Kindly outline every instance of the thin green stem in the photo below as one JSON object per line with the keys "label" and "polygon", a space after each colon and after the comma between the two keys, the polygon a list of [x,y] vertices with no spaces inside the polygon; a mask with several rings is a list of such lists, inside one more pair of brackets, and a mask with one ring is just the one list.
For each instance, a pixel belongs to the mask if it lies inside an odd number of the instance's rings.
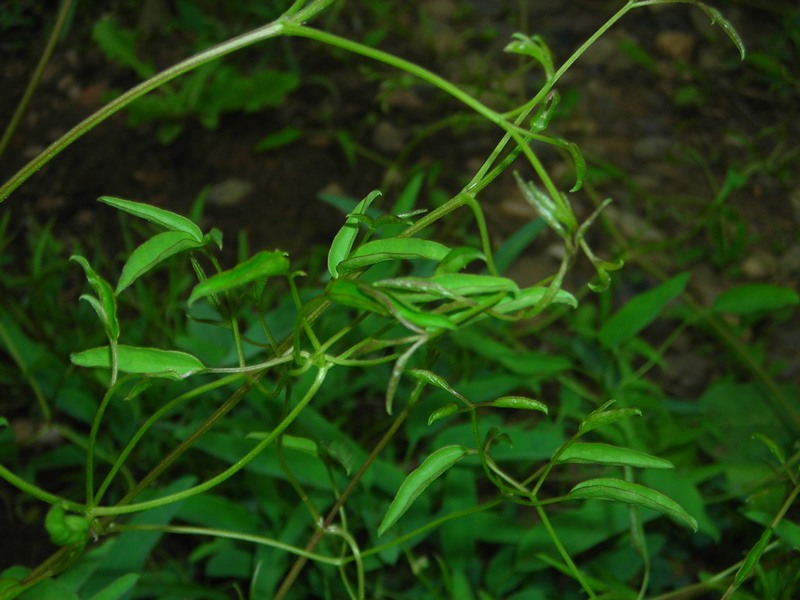
{"label": "thin green stem", "polygon": [[[411,394],[409,401],[370,453],[328,513],[321,526],[312,535],[305,547],[306,552],[312,552],[320,542],[324,534],[324,529],[331,525],[339,512],[354,491],[366,472],[386,446],[393,438],[416,404],[425,386],[424,382],[418,382]],[[308,560],[301,556],[294,563],[272,600],[282,600],[290,590]]]}
{"label": "thin green stem", "polygon": [[279,424],[272,430],[268,436],[230,467],[214,477],[202,483],[180,492],[149,501],[106,507],[95,507],[92,512],[92,516],[112,516],[142,511],[173,503],[199,494],[213,488],[222,483],[246,466],[268,446],[292,423],[316,394],[320,388],[330,367],[327,365],[319,368],[316,376],[311,386],[304,396]]}
{"label": "thin green stem", "polygon": [[4,466],[0,463],[0,477],[23,492],[35,498],[47,503],[52,504],[60,503],[64,508],[73,512],[80,513],[84,511],[85,506],[80,504],[48,492],[26,481]]}
{"label": "thin green stem", "polygon": [[41,56],[32,74],[28,84],[0,140],[0,158],[4,154],[11,139],[39,83],[65,25],[67,16],[73,4],[73,0],[63,0],[54,25]]}
{"label": "thin green stem", "polygon": [[276,548],[320,563],[336,566],[342,565],[345,561],[341,558],[332,557],[308,552],[301,548],[287,544],[271,538],[238,532],[218,529],[188,526],[162,525],[114,524],[107,533],[116,533],[150,531],[188,535],[200,535],[246,542],[258,545]]}
{"label": "thin green stem", "polygon": [[122,467],[130,454],[147,431],[164,416],[186,401],[192,399],[215,389],[226,386],[240,379],[240,375],[236,374],[221,378],[207,384],[198,387],[177,397],[165,404],[152,414],[136,432],[122,451],[117,457],[110,470],[94,496],[94,504],[98,505],[118,472]]}
{"label": "thin green stem", "polygon": [[555,546],[564,561],[568,566],[572,574],[586,592],[590,599],[595,599],[596,596],[593,590],[585,579],[582,573],[575,564],[554,530],[544,510],[541,506],[536,506],[536,511]]}
{"label": "thin green stem", "polygon": [[[192,56],[157,74],[129,90],[103,107],[71,129],[28,163],[0,187],[0,203],[10,196],[17,188],[52,159],[86,133],[135,100],[174,79],[203,65],[243,48],[284,33],[286,26],[292,22],[282,17],[273,22],[230,39]],[[329,6],[335,0],[314,0],[306,7],[298,10],[302,3],[296,2],[291,9],[297,11],[290,17],[300,23],[308,21]]]}

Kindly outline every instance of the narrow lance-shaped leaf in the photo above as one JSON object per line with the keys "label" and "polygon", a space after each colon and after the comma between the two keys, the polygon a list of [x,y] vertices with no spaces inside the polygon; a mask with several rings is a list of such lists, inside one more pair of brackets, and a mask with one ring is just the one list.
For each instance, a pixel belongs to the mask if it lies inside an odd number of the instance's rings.
{"label": "narrow lance-shaped leaf", "polygon": [[354,308],[384,315],[388,314],[387,308],[373,297],[367,294],[359,283],[355,281],[347,279],[336,279],[331,282],[326,291],[326,296],[336,303]]}
{"label": "narrow lance-shaped leaf", "polygon": [[197,284],[191,293],[188,302],[190,306],[200,298],[210,295],[222,293],[234,288],[256,281],[265,279],[270,276],[287,275],[289,270],[289,260],[285,252],[277,251],[268,252],[262,251],[231,269],[217,274]]}
{"label": "narrow lance-shaped leaf", "polygon": [[609,408],[616,400],[609,400],[582,420],[579,426],[579,433],[582,435],[590,431],[598,428],[632,416],[641,416],[641,411],[637,408],[627,408],[613,409],[609,410]]}
{"label": "narrow lance-shaped leaf", "polygon": [[409,369],[404,372],[411,377],[419,381],[422,381],[445,391],[454,396],[461,399],[463,396],[451,387],[444,378],[430,371],[422,369]]}
{"label": "narrow lance-shaped leaf", "polygon": [[428,426],[432,425],[436,421],[444,419],[457,413],[460,409],[459,405],[454,402],[450,402],[432,412],[428,419]]}
{"label": "narrow lance-shaped leaf", "polygon": [[716,24],[720,26],[739,51],[741,60],[744,60],[746,56],[746,50],[743,41],[730,22],[716,9],[701,2],[695,2],[693,3],[707,14],[711,20],[712,24]]}
{"label": "narrow lance-shaped leaf", "polygon": [[116,289],[118,295],[142,276],[170,257],[185,251],[202,247],[205,243],[196,241],[193,237],[182,231],[167,231],[156,235],[144,242],[133,251],[123,267]]}
{"label": "narrow lance-shaped leaf", "polygon": [[346,219],[345,223],[334,238],[329,250],[327,264],[330,275],[335,279],[339,276],[337,268],[340,263],[347,258],[350,253],[359,229],[359,222],[356,216],[365,214],[371,204],[381,193],[378,189],[368,195],[358,203],[352,214]]}
{"label": "narrow lance-shaped leaf", "polygon": [[197,242],[201,242],[203,237],[202,231],[194,222],[183,216],[167,210],[147,204],[106,196],[97,199],[101,202],[133,215],[147,220],[162,226],[171,231],[181,231],[189,235]]}
{"label": "narrow lance-shaped leaf", "polygon": [[598,339],[604,347],[612,349],[635,336],[657,318],[663,311],[668,303],[680,294],[684,289],[689,280],[690,275],[688,272],[679,274],[653,289],[635,297],[621,308],[604,323],[599,332]]}
{"label": "narrow lance-shaped leaf", "polygon": [[[118,366],[119,371],[129,373],[145,374],[149,376],[177,380],[182,379],[206,369],[199,359],[187,353],[150,348],[119,345],[117,348]],[[110,350],[108,346],[104,346],[70,354],[72,363],[82,367],[111,368]]]}
{"label": "narrow lance-shaped leaf", "polygon": [[757,565],[765,551],[768,544],[772,537],[773,531],[771,528],[766,528],[762,534],[758,542],[751,548],[741,566],[735,576],[733,585],[734,589],[739,586],[745,581],[752,571]]}
{"label": "narrow lance-shaped leaf", "polygon": [[381,262],[405,259],[427,259],[439,262],[449,253],[450,249],[442,244],[433,241],[416,238],[389,238],[367,242],[360,246],[351,254],[349,258],[339,263],[337,269],[339,273],[343,274]]}
{"label": "narrow lance-shaped leaf", "polygon": [[518,285],[513,280],[503,277],[484,275],[460,273],[450,273],[425,278],[419,277],[401,277],[377,281],[372,286],[380,288],[389,288],[402,291],[417,292],[421,294],[413,296],[414,301],[425,301],[444,298],[466,297],[476,295],[507,292],[515,297],[520,291]]}
{"label": "narrow lance-shaped leaf", "polygon": [[119,324],[117,316],[117,310],[116,297],[109,283],[97,274],[85,258],[81,256],[75,255],[69,258],[80,265],[84,270],[87,280],[97,295],[97,298],[87,295],[81,295],[81,299],[87,301],[95,311],[99,318],[111,343],[115,343],[119,337]]}
{"label": "narrow lance-shaped leaf", "polygon": [[521,396],[502,396],[486,404],[488,406],[503,408],[508,408],[526,410],[532,410],[542,412],[548,415],[548,408],[542,401]]}
{"label": "narrow lance-shaped leaf", "polygon": [[530,37],[518,32],[513,35],[514,41],[510,42],[504,49],[505,52],[517,53],[529,56],[541,64],[545,72],[548,81],[554,77],[555,71],[551,52],[549,48],[542,37],[537,35]]}
{"label": "narrow lance-shaped leaf", "polygon": [[792,289],[772,284],[752,283],[738,286],[723,292],[713,301],[712,308],[715,312],[739,315],[746,315],[761,312],[773,311],[794,306],[800,305],[800,295]]}
{"label": "narrow lance-shaped leaf", "polygon": [[461,246],[451,249],[445,257],[440,262],[435,271],[435,275],[439,275],[449,273],[456,273],[474,261],[479,260],[486,262],[486,256],[478,249],[467,246]]}
{"label": "narrow lance-shaped leaf", "polygon": [[397,522],[400,518],[410,507],[419,495],[434,481],[469,453],[468,448],[458,445],[453,445],[439,449],[427,457],[420,466],[407,476],[401,485],[398,491],[378,529],[378,535],[382,536],[385,531]]}
{"label": "narrow lance-shaped leaf", "polygon": [[670,469],[675,467],[670,461],[628,448],[601,443],[572,443],[558,457],[558,462],[602,464],[641,468]]}
{"label": "narrow lance-shaped leaf", "polygon": [[576,499],[596,499],[620,502],[640,506],[654,510],[668,516],[678,523],[688,527],[696,532],[698,527],[697,521],[678,504],[667,496],[651,488],[638,484],[611,478],[599,478],[582,482],[573,487],[567,498]]}

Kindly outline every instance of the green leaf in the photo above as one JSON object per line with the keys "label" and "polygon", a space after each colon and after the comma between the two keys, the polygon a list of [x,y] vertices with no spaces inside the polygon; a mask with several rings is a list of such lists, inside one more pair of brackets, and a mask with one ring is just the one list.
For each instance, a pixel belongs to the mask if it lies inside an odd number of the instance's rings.
{"label": "green leaf", "polygon": [[548,407],[541,401],[520,396],[502,396],[486,404],[488,406],[503,408],[508,408],[539,411],[548,414]]}
{"label": "green leaf", "polygon": [[502,292],[506,292],[514,296],[518,295],[520,291],[516,283],[509,278],[485,275],[454,273],[436,275],[427,278],[415,277],[401,277],[390,279],[380,280],[372,284],[375,288],[389,288],[402,291],[417,292],[422,295],[414,296],[414,301],[425,301],[445,298],[449,299]]}
{"label": "green leaf", "polygon": [[135,586],[141,576],[139,573],[129,573],[120,577],[91,597],[89,600],[117,600],[122,597]]}
{"label": "green leaf", "polygon": [[65,546],[74,544],[85,543],[89,536],[89,523],[85,518],[74,515],[66,515],[63,507],[59,504],[54,504],[49,510],[45,519],[45,527],[53,543],[58,546]]}
{"label": "green leaf", "polygon": [[514,33],[513,36],[514,41],[510,42],[504,49],[505,52],[516,53],[529,56],[541,64],[545,72],[547,81],[553,78],[555,73],[553,60],[551,51],[541,36],[537,35],[530,37],[520,33]]}
{"label": "green leaf", "polygon": [[375,199],[381,195],[380,190],[374,190],[359,202],[351,214],[346,220],[344,225],[337,233],[329,249],[327,265],[331,277],[335,279],[339,277],[338,268],[339,264],[348,257],[350,253],[359,229],[359,220],[353,215],[365,215],[370,206]]}
{"label": "green leaf", "polygon": [[793,290],[786,287],[771,284],[757,283],[751,283],[738,286],[723,292],[715,299],[711,309],[718,313],[726,313],[738,315],[746,315],[761,312],[775,311],[783,308],[800,305],[800,295]]}
{"label": "green leaf", "polygon": [[618,348],[622,343],[634,337],[641,331],[661,315],[667,304],[683,291],[690,277],[689,273],[682,273],[668,280],[654,289],[639,295],[633,298],[606,321],[601,328],[598,337],[603,346],[610,349]]}
{"label": "green leaf", "polygon": [[532,133],[538,133],[544,130],[548,127],[551,120],[560,101],[560,95],[556,90],[552,90],[548,95],[544,104],[541,105],[533,117],[530,122],[530,129]]}
{"label": "green leaf", "polygon": [[510,236],[497,250],[494,255],[496,267],[500,273],[505,273],[515,261],[530,245],[547,226],[546,222],[543,219],[537,218],[530,221],[521,227]]}
{"label": "green leaf", "polygon": [[734,579],[734,586],[739,587],[745,580],[756,566],[768,545],[773,533],[772,529],[767,528],[762,534],[758,542],[751,548],[741,566],[737,572]]}
{"label": "green leaf", "polygon": [[97,298],[87,295],[82,295],[80,299],[87,301],[95,311],[102,324],[110,342],[116,342],[119,337],[119,324],[117,316],[117,308],[116,297],[109,283],[97,274],[85,258],[74,254],[70,260],[78,263],[83,269],[88,282],[97,294]]}
{"label": "green leaf", "polygon": [[256,152],[261,152],[279,149],[284,147],[290,144],[296,140],[302,135],[302,131],[295,127],[286,127],[276,132],[269,134],[257,142],[253,149]]}
{"label": "green leaf", "polygon": [[786,457],[783,448],[767,435],[760,433],[753,434],[753,438],[762,442],[769,450],[781,465],[786,464]]}
{"label": "green leaf", "polygon": [[118,295],[128,287],[140,277],[156,267],[162,262],[172,256],[185,251],[202,247],[204,243],[198,242],[190,235],[181,231],[167,231],[155,235],[136,248],[131,254],[123,267],[116,289]]}
{"label": "green leaf", "polygon": [[435,275],[439,275],[449,273],[456,273],[468,265],[476,260],[480,260],[486,263],[486,257],[482,252],[475,248],[467,246],[462,246],[451,249],[448,253],[440,262],[435,271]]}
{"label": "green leaf", "polygon": [[578,443],[570,444],[558,457],[558,462],[603,464],[641,468],[668,469],[675,468],[670,461],[631,449],[602,443]]}
{"label": "green leaf", "polygon": [[[494,312],[505,314],[521,311],[536,307],[549,291],[547,287],[534,286],[521,290],[519,294],[514,298],[505,298],[492,308]],[[577,300],[573,295],[566,291],[562,290],[558,290],[551,300],[549,304],[565,304],[573,308],[577,308],[578,304]]]}
{"label": "green leaf", "polygon": [[256,281],[265,281],[267,277],[272,276],[287,275],[289,271],[289,262],[288,255],[281,251],[261,251],[249,259],[237,265],[231,269],[217,274],[197,284],[191,293],[188,302],[190,306],[200,298],[210,295],[222,293],[234,288]]}
{"label": "green leaf", "polygon": [[351,254],[349,258],[340,262],[336,267],[339,274],[350,272],[381,262],[405,259],[425,259],[440,261],[449,253],[450,249],[442,244],[428,240],[416,238],[387,238],[368,242],[360,246]]}
{"label": "green leaf", "polygon": [[458,404],[454,402],[450,402],[431,413],[427,421],[428,426],[432,425],[435,422],[453,415],[459,412],[460,408]]}
{"label": "green leaf", "polygon": [[468,448],[458,445],[451,445],[440,449],[429,455],[418,468],[408,475],[401,485],[378,529],[378,535],[382,536],[388,528],[395,524],[410,507],[419,495],[434,481],[469,453]]}
{"label": "green leaf", "polygon": [[135,51],[136,43],[136,34],[132,31],[120,28],[113,19],[103,19],[95,22],[92,31],[92,38],[100,47],[108,58],[118,61],[122,64],[133,69],[143,80],[155,74],[155,68],[150,64],[140,60]]}
{"label": "green leaf", "polygon": [[446,316],[432,312],[428,312],[407,306],[390,296],[385,296],[390,302],[388,306],[389,312],[402,323],[410,329],[415,330],[425,329],[430,330],[444,329],[453,330],[457,329],[457,325]]}
{"label": "green leaf", "polygon": [[741,38],[733,26],[718,10],[707,5],[701,2],[692,2],[705,13],[711,20],[712,24],[716,24],[720,26],[739,51],[741,60],[744,60],[746,56],[746,50]]}
{"label": "green leaf", "polygon": [[454,396],[461,398],[462,396],[457,392],[440,376],[430,371],[422,369],[407,369],[405,373],[418,381],[422,381],[445,391]]}
{"label": "green leaf", "polygon": [[682,507],[665,495],[657,491],[639,484],[633,483],[618,479],[606,478],[599,478],[582,482],[573,487],[567,497],[573,499],[596,499],[627,503],[640,506],[654,510],[668,516],[678,523],[697,531],[697,522]]}
{"label": "green leaf", "polygon": [[[308,438],[294,436],[286,434],[282,434],[280,439],[283,448],[300,452],[312,456],[319,456],[318,446],[316,442]],[[265,439],[273,433],[271,432],[253,432],[246,435],[245,438],[260,441]]]}
{"label": "green leaf", "polygon": [[582,435],[597,428],[634,416],[641,416],[641,411],[637,408],[626,408],[607,410],[615,401],[611,400],[602,405],[601,407],[589,414],[586,418],[582,420],[579,426],[579,433]]}
{"label": "green leaf", "polygon": [[[129,373],[145,374],[149,376],[177,380],[185,378],[205,370],[205,366],[195,357],[187,353],[150,348],[119,345],[117,349],[118,365],[119,371]],[[77,366],[93,368],[111,368],[111,354],[108,346],[104,346],[70,354],[71,362]]]}
{"label": "green leaf", "polygon": [[355,281],[347,279],[335,279],[329,285],[326,291],[326,295],[333,301],[342,305],[383,315],[389,314],[388,309],[374,298],[366,293],[360,284]]}
{"label": "green leaf", "polygon": [[162,226],[171,231],[181,231],[192,237],[198,243],[202,241],[203,237],[202,231],[194,222],[187,218],[167,210],[147,204],[106,196],[97,199],[101,202],[133,215],[147,220]]}

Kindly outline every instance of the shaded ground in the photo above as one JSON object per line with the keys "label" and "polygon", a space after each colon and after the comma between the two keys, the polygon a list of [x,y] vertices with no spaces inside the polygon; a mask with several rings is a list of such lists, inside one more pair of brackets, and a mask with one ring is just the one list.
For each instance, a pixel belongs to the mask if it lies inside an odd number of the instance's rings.
{"label": "shaded ground", "polygon": [[[321,189],[332,189],[359,198],[378,186],[391,193],[381,178],[385,168],[421,129],[462,108],[363,60],[345,60],[308,41],[292,40],[287,53],[300,65],[306,80],[282,107],[248,115],[226,115],[217,129],[209,132],[194,122],[168,147],[153,140],[153,126],[130,130],[121,114],[86,136],[29,181],[5,205],[13,211],[29,210],[41,220],[57,216],[57,229],[85,239],[106,228],[109,211],[96,213],[94,199],[104,193],[185,210],[205,185],[222,192],[207,215],[232,241],[241,226],[252,236],[253,247],[282,247],[297,255],[310,243],[328,241],[342,217],[315,199]],[[595,179],[602,195],[613,194],[619,208],[648,218],[671,235],[688,215],[702,215],[729,168],[756,173],[729,200],[753,236],[771,240],[750,270],[760,278],[778,273],[783,280],[800,268],[796,235],[796,204],[791,141],[798,134],[797,87],[772,80],[750,64],[740,64],[729,40],[697,10],[677,6],[642,10],[627,17],[568,74],[559,87],[566,106],[556,127],[560,134],[578,143],[594,165],[612,164],[627,180],[608,178],[611,169],[601,169]],[[500,52],[521,18],[516,3],[475,2],[470,12],[451,0],[434,0],[413,8],[394,8],[394,27],[380,45],[427,66],[469,89],[483,89],[482,99],[493,106],[509,106],[539,85],[534,72],[526,80],[514,75],[516,59]],[[86,27],[74,26],[55,56],[1,167],[4,177],[83,117],[99,107],[107,93],[136,83],[135,75],[109,62],[87,39]],[[450,128],[426,138],[400,167],[437,162],[444,166],[440,184],[450,192],[485,157],[499,135],[483,125],[464,134]],[[529,7],[527,17],[530,31],[542,34],[561,61],[620,3],[587,1],[551,8]],[[9,114],[37,54],[42,32],[27,30],[5,44],[17,50],[4,67],[3,114]],[[779,12],[735,4],[726,11],[752,51],[761,51],[781,35]],[[491,188],[485,196],[502,208],[493,216],[499,235],[518,226],[512,215],[528,216],[509,177],[504,185]],[[301,129],[306,135],[280,151],[257,154],[251,150],[258,140],[288,124]],[[369,34],[375,14],[342,11],[334,27],[357,39]],[[168,64],[182,56],[180,48],[163,48],[156,37],[141,45],[141,53]],[[344,130],[361,151],[355,164],[349,162],[334,133]],[[569,188],[569,167],[563,167],[563,183]],[[251,191],[235,199],[239,187]],[[133,13],[120,16],[131,21],[139,17]]]}

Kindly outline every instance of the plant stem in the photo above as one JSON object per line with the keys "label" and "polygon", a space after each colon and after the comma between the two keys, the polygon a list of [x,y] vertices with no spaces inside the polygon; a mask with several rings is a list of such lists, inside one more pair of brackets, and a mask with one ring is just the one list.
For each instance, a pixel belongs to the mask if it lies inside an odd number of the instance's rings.
{"label": "plant stem", "polygon": [[73,0],[63,0],[54,25],[39,61],[36,66],[22,97],[19,102],[12,117],[7,126],[0,141],[0,158],[3,155],[28,105],[49,61],[59,37],[63,30],[67,16],[73,4]]}
{"label": "plant stem", "polygon": [[[176,502],[199,494],[215,487],[228,479],[247,465],[282,433],[299,415],[320,388],[331,365],[326,365],[318,368],[317,376],[309,389],[298,403],[276,427],[272,430],[268,436],[230,467],[214,477],[202,483],[180,492],[152,500],[124,505],[124,501],[132,497],[133,492],[129,493],[119,504],[109,507],[96,507],[90,512],[94,516],[111,516],[138,512]],[[143,482],[154,477],[153,473],[162,465],[169,460],[169,465],[174,459],[175,450],[166,458],[144,479],[134,491],[138,494],[141,490]],[[242,390],[249,390],[254,381],[250,380],[233,395],[239,397],[243,396]],[[175,449],[177,450],[191,440],[190,447],[199,436],[194,436],[202,427]]]}
{"label": "plant stem", "polygon": [[[273,22],[225,41],[190,57],[162,71],[132,88],[106,105],[71,129],[34,158],[0,187],[0,204],[23,183],[53,158],[86,133],[135,100],[181,75],[219,58],[253,44],[283,34],[286,27],[291,22],[284,16]],[[290,18],[300,23],[307,21],[325,9],[334,0],[314,0],[307,7],[297,10],[301,3],[297,1],[289,11],[295,11]]]}
{"label": "plant stem", "polygon": [[[426,384],[420,381],[413,390],[409,401],[371,452],[342,493],[331,508],[322,524],[315,530],[305,547],[306,552],[312,552],[323,538],[325,531],[333,522],[336,516],[356,487],[365,473],[382,451],[395,435],[415,405]],[[308,560],[301,555],[295,561],[272,600],[282,600],[289,591]]]}

